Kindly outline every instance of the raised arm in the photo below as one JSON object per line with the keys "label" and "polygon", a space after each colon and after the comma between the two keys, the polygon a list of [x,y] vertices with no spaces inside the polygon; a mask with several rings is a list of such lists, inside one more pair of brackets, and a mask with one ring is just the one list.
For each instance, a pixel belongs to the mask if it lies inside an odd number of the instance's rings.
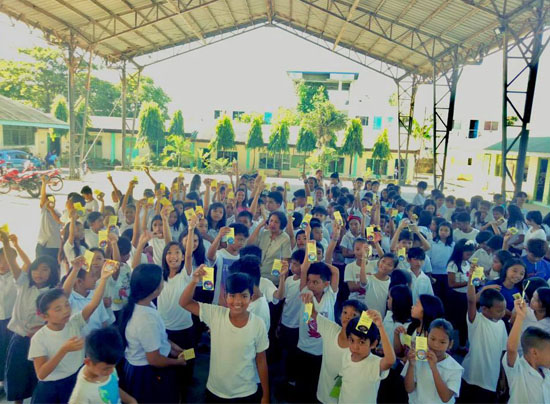
{"label": "raised arm", "polygon": [[102,270],[100,279],[99,283],[94,292],[91,300],[82,310],[82,316],[87,323],[90,317],[97,308],[102,301],[106,286],[107,280],[113,273],[112,271],[107,271],[105,267]]}
{"label": "raised arm", "polygon": [[21,267],[17,263],[16,259],[17,255],[16,251],[10,245],[9,236],[4,232],[0,232],[0,239],[3,245],[3,249],[4,257],[12,274],[14,279],[17,280],[20,276],[22,272]]}
{"label": "raised arm", "polygon": [[99,193],[101,194],[97,195],[97,199],[100,203],[100,207],[99,211],[103,216],[105,213],[105,206],[104,197],[104,193]]}
{"label": "raised arm", "polygon": [[204,269],[204,263],[193,273],[191,281],[184,290],[179,300],[179,304],[183,308],[196,316],[200,316],[200,308],[199,303],[192,299],[197,285],[200,280],[206,273]]}
{"label": "raised arm", "polygon": [[261,231],[266,225],[266,219],[263,219],[258,225],[250,236],[247,241],[247,245],[256,245],[257,243],[258,238]]}
{"label": "raised arm", "polygon": [[339,274],[339,269],[333,265],[329,264],[327,264],[331,272],[331,280],[330,284],[332,289],[334,293],[338,293],[339,282],[339,278],[340,272]]}
{"label": "raised arm", "polygon": [[31,264],[31,261],[28,256],[23,249],[19,245],[17,236],[14,234],[10,234],[9,236],[9,240],[10,240],[18,255],[22,260],[23,261],[23,265],[22,269],[25,273],[29,268]]}
{"label": "raised arm", "polygon": [[166,245],[172,241],[172,235],[169,226],[169,216],[171,211],[170,206],[166,206],[162,209],[161,213],[163,229],[163,237],[165,241]]}
{"label": "raised arm", "polygon": [[395,251],[397,250],[397,246],[399,242],[399,237],[404,227],[409,225],[410,224],[409,220],[404,218],[400,222],[398,227],[395,232],[391,241],[391,251]]}
{"label": "raised arm", "polygon": [[70,271],[64,281],[62,286],[64,293],[67,297],[70,296],[77,278],[78,273],[81,268],[86,264],[85,259],[83,256],[75,258],[71,264]]}
{"label": "raised arm", "polygon": [[287,216],[287,225],[285,230],[289,236],[290,240],[291,249],[295,249],[294,248],[296,244],[296,240],[294,232],[293,223],[293,218],[292,213],[288,213]]}
{"label": "raised arm", "polygon": [[41,182],[40,201],[40,208],[42,209],[47,202],[47,192],[46,188],[48,180],[48,178],[44,175],[42,176],[41,177]]}
{"label": "raised arm", "polygon": [[281,271],[279,277],[279,284],[277,290],[273,293],[273,297],[278,300],[282,300],[285,296],[285,282],[288,276],[289,264],[287,260],[283,260],[282,262],[282,266]]}
{"label": "raised arm", "polygon": [[118,246],[118,241],[119,237],[115,234],[113,233],[109,233],[108,236],[108,240],[111,253],[111,258],[119,263],[121,260],[120,252]]}
{"label": "raised arm", "polygon": [[77,214],[76,210],[73,209],[72,211],[69,211],[70,222],[69,223],[69,235],[67,240],[69,244],[70,245],[74,245],[76,228],[76,224]]}
{"label": "raised arm", "polygon": [[230,229],[228,226],[221,228],[219,232],[215,238],[212,242],[210,247],[207,253],[207,258],[210,262],[214,261],[216,257],[216,253],[223,237],[229,233]]}
{"label": "raised arm", "polygon": [[368,310],[367,313],[372,320],[374,324],[378,327],[380,334],[380,338],[382,346],[384,356],[380,362],[380,372],[383,372],[389,369],[394,365],[396,358],[394,351],[388,336],[384,327],[381,315],[378,311],[374,310]]}
{"label": "raised arm", "polygon": [[[144,200],[139,200],[136,205],[136,210],[133,228],[132,240],[131,240],[133,248],[137,247],[137,244],[140,237],[141,231],[140,220],[140,216],[144,202]],[[145,205],[147,203],[146,199],[145,201]]]}
{"label": "raised arm", "polygon": [[250,211],[254,216],[256,212],[257,211],[259,198],[263,189],[265,185],[263,182],[262,177],[258,175],[255,180],[254,188],[253,193],[253,200],[250,207]]}
{"label": "raised arm", "polygon": [[152,176],[150,172],[149,167],[145,167],[144,170],[144,171],[149,178],[152,182],[155,187],[156,187],[158,183]]}
{"label": "raised arm", "polygon": [[146,231],[141,234],[137,246],[132,258],[132,268],[136,268],[141,262],[141,255],[146,244],[150,241],[152,237],[152,233],[148,231]]}
{"label": "raised arm", "polygon": [[325,256],[325,261],[328,265],[332,265],[334,251],[338,243],[341,230],[341,226],[336,222],[334,222],[333,227],[333,231],[329,245],[327,246],[327,250]]}
{"label": "raised arm", "polygon": [[473,267],[470,271],[470,276],[469,276],[467,293],[468,315],[468,319],[470,323],[473,323],[477,314],[477,307],[476,303],[477,303],[475,287],[472,283],[472,279],[474,272]]}
{"label": "raised arm", "polygon": [[203,202],[205,215],[208,215],[208,212],[210,204],[210,199],[211,183],[211,179],[206,178],[203,182],[205,186],[205,190],[203,198]]}
{"label": "raised arm", "polygon": [[120,191],[117,187],[113,180],[111,175],[109,173],[107,177],[107,178],[113,189],[114,193],[113,201],[114,203],[119,202],[119,197]]}
{"label": "raised arm", "polygon": [[128,203],[130,197],[133,196],[133,191],[135,187],[136,183],[134,180],[131,180],[128,185],[128,188],[124,196],[121,204],[120,205],[120,209],[124,212],[125,209]]}
{"label": "raised arm", "polygon": [[514,300],[514,309],[516,313],[516,320],[515,320],[509,335],[506,348],[507,354],[507,360],[508,366],[512,367],[514,366],[518,356],[518,348],[520,341],[522,329],[523,321],[525,320],[527,309],[525,302],[521,299]]}
{"label": "raised arm", "polygon": [[185,248],[185,252],[184,263],[187,274],[190,275],[192,274],[193,246],[194,233],[198,220],[198,216],[194,215],[188,222],[188,233]]}

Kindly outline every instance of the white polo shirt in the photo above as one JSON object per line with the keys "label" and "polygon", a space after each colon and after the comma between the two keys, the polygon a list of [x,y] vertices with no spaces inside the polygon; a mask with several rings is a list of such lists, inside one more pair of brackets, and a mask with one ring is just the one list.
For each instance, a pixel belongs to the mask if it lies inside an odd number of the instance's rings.
{"label": "white polo shirt", "polygon": [[371,353],[365,358],[358,362],[351,361],[351,351],[349,351],[343,356],[341,373],[342,379],[342,385],[338,403],[376,403],[380,381],[387,377],[390,369],[380,372],[380,362],[382,358]]}
{"label": "white polo shirt", "polygon": [[288,328],[299,328],[302,313],[301,312],[303,306],[300,297],[300,278],[295,279],[292,275],[285,280],[285,297],[283,310],[281,319],[281,323]]}
{"label": "white polo shirt", "polygon": [[502,357],[502,363],[508,382],[510,390],[510,398],[508,403],[516,403],[520,404],[527,403],[550,403],[550,370],[545,368],[539,368],[544,374],[544,379],[538,371],[531,367],[523,356],[518,356],[513,367],[508,366],[507,353]]}
{"label": "white polo shirt", "polygon": [[12,315],[13,309],[17,295],[17,289],[15,288],[14,279],[12,274],[9,270],[4,274],[0,274],[0,320],[5,320],[10,319]]}
{"label": "white polo shirt", "polygon": [[162,291],[157,300],[158,312],[164,323],[166,328],[171,331],[178,331],[190,328],[193,324],[191,313],[179,305],[179,299],[184,290],[191,280],[184,267],[181,271],[172,278],[168,278],[164,283]]}

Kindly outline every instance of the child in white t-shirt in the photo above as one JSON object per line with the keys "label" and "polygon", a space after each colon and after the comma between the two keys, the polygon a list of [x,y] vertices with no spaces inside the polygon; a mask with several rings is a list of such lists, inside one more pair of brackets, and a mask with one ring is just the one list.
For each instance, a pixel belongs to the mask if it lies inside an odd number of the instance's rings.
{"label": "child in white t-shirt", "polygon": [[100,212],[94,211],[89,213],[86,220],[88,224],[88,228],[84,230],[84,234],[86,243],[89,248],[95,248],[99,247],[103,248],[106,246],[99,246],[99,233],[104,227],[104,217]]}
{"label": "child in white t-shirt", "polygon": [[[79,312],[71,315],[71,308],[66,294],[60,289],[53,289],[40,296],[37,300],[37,309],[46,322],[46,325],[36,332],[32,337],[28,355],[28,359],[33,361],[35,370],[39,381],[33,394],[33,402],[42,402],[63,403],[67,402],[76,382],[77,372],[82,364],[84,357],[83,346],[85,341],[81,337],[83,329],[92,314],[102,301],[107,279],[113,273],[103,269],[100,281],[95,294],[90,303]],[[72,263],[74,273],[80,271],[85,262],[84,258],[79,258]]]}
{"label": "child in white t-shirt", "polygon": [[[505,355],[502,359],[502,363],[508,382],[510,390],[510,403],[543,403],[550,402],[550,333],[537,327],[529,327],[522,333],[523,323],[527,314],[527,306],[523,299],[518,299],[513,302],[516,317],[508,338]],[[520,340],[524,356],[519,355],[518,350]]]}
{"label": "child in white t-shirt", "polygon": [[[349,321],[346,327],[346,332],[350,351],[343,356],[341,374],[341,386],[338,403],[356,403],[361,402],[372,403],[376,402],[380,381],[386,378],[396,359],[395,354],[383,325],[380,313],[375,310],[369,310],[365,314],[373,321],[366,332],[358,327],[359,321],[357,317]],[[371,351],[378,346],[381,341],[383,353],[382,357],[374,355]]]}
{"label": "child in white t-shirt", "polygon": [[[211,343],[210,365],[207,385],[206,402],[218,402],[229,399],[245,402],[268,402],[270,395],[266,351],[269,345],[265,324],[260,318],[248,311],[251,297],[254,291],[253,283],[250,277],[243,273],[238,273],[228,276],[225,287],[225,300],[228,307],[199,303],[193,300],[193,296],[196,285],[206,273],[202,265],[193,274],[192,280],[183,292],[180,298],[180,305],[198,317],[210,327]],[[258,383],[261,383],[261,389],[258,389]]]}
{"label": "child in white t-shirt", "polygon": [[424,250],[418,247],[411,247],[407,253],[407,260],[410,266],[410,271],[412,279],[412,285],[411,287],[412,291],[413,305],[418,300],[419,296],[423,294],[434,295],[431,280],[422,270],[423,263],[426,257]]}
{"label": "child in white t-shirt", "polygon": [[136,400],[119,387],[119,378],[116,369],[116,364],[124,357],[124,347],[122,339],[118,331],[112,327],[108,327],[103,329],[95,330],[86,338],[85,345],[85,352],[84,365],[78,372],[76,383],[69,400],[69,404],[92,404],[104,402],[116,404],[123,402],[126,404],[137,404]]}
{"label": "child in white t-shirt", "polygon": [[506,303],[504,296],[496,289],[486,289],[481,292],[479,300],[481,310],[478,314],[475,287],[472,282],[474,271],[471,271],[467,295],[468,299],[468,310],[467,319],[470,348],[462,364],[464,368],[463,381],[461,392],[461,399],[465,402],[496,402],[496,393],[500,370],[500,361],[502,354],[506,349],[507,333],[506,327],[502,319],[505,315]]}
{"label": "child in white t-shirt", "polygon": [[428,350],[424,355],[425,360],[418,360],[416,349],[410,349],[408,356],[408,361],[402,372],[404,379],[405,388],[409,395],[409,403],[413,404],[428,403],[446,403],[453,404],[459,393],[463,368],[446,352],[450,348],[453,328],[449,322],[443,319],[437,319],[431,323],[427,339]]}

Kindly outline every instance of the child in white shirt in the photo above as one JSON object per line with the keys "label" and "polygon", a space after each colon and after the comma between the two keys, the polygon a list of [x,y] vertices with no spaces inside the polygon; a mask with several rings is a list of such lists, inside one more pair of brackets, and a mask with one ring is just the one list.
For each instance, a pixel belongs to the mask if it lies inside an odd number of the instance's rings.
{"label": "child in white shirt", "polygon": [[449,322],[443,319],[437,319],[431,323],[427,339],[428,350],[425,354],[425,360],[418,360],[416,349],[411,349],[408,354],[408,360],[402,372],[406,390],[409,394],[409,403],[413,404],[428,403],[446,403],[453,404],[459,393],[463,369],[446,351],[450,348],[453,328]]}
{"label": "child in white shirt", "polygon": [[412,279],[412,285],[411,287],[412,291],[413,305],[418,300],[419,296],[423,294],[434,295],[431,280],[421,269],[424,263],[426,256],[424,250],[418,247],[411,247],[407,253],[407,259],[410,266],[410,271]]}
{"label": "child in white shirt", "polygon": [[[211,346],[210,365],[207,385],[206,402],[218,402],[230,399],[235,401],[258,402],[269,401],[269,383],[266,353],[269,343],[264,322],[258,317],[248,311],[251,296],[254,291],[253,283],[248,275],[241,273],[232,274],[227,278],[225,288],[227,307],[218,306],[194,301],[193,296],[196,285],[206,273],[202,265],[193,274],[192,281],[183,292],[180,298],[180,305],[198,317],[209,326],[211,335]],[[261,383],[261,389],[258,389],[258,383]]]}
{"label": "child in white shirt", "polygon": [[[386,378],[396,359],[395,354],[383,325],[380,313],[374,310],[368,310],[365,314],[373,321],[366,333],[358,328],[359,318],[351,319],[346,327],[349,346],[349,352],[343,356],[342,367],[340,372],[341,380],[341,388],[338,400],[339,403],[357,403],[361,402],[376,403],[380,381]],[[382,345],[383,357],[372,354],[372,350],[378,346],[380,341]]]}
{"label": "child in white shirt", "polygon": [[[46,322],[46,325],[36,332],[32,337],[28,355],[28,359],[32,361],[39,381],[33,394],[33,402],[50,402],[63,403],[67,402],[76,382],[77,372],[84,359],[82,331],[90,317],[102,301],[107,279],[113,273],[103,269],[101,279],[94,297],[86,307],[81,311],[71,315],[71,307],[68,302],[67,296],[62,289],[53,289],[40,296],[37,300],[37,309]],[[78,272],[86,262],[83,258],[78,258],[73,264],[73,271]]]}
{"label": "child in white shirt", "polygon": [[84,234],[86,243],[89,248],[95,248],[99,247],[101,248],[105,248],[105,246],[99,246],[99,233],[104,227],[103,216],[100,212],[94,211],[89,213],[87,218],[88,228],[84,230]]}
{"label": "child in white shirt", "polygon": [[122,339],[118,331],[112,327],[108,327],[103,329],[95,330],[86,338],[85,345],[85,352],[84,365],[78,372],[76,383],[69,400],[69,404],[93,404],[103,402],[115,403],[136,404],[136,400],[119,387],[119,378],[116,369],[116,364],[124,357],[124,347]]}

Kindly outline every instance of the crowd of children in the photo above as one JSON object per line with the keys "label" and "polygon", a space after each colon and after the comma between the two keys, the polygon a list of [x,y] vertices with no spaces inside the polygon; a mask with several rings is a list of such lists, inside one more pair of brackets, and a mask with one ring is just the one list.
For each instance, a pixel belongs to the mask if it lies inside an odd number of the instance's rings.
{"label": "crowd of children", "polygon": [[145,171],[153,186],[135,196],[136,176],[122,193],[109,174],[112,205],[106,205],[106,191],[83,186],[81,193],[70,193],[62,206],[48,193],[43,179],[39,204],[41,215],[35,261],[31,261],[7,225],[0,227],[0,379],[9,401],[20,402],[32,396],[32,403],[134,403],[185,402],[198,377],[194,363],[199,352],[209,354],[210,362],[203,402],[266,403],[273,399],[290,402],[355,403],[394,402],[463,403],[550,403],[550,215],[525,210],[526,194],[520,193],[508,204],[500,194],[491,202],[477,196],[468,201],[434,190],[428,195],[426,181],[419,182],[412,204],[402,199],[400,186],[357,178],[346,188],[336,173],[325,179],[321,171],[304,179],[304,186],[292,191],[288,183],[267,185],[264,173],[240,176],[234,164],[226,182],[194,176],[189,185],[180,174],[169,185],[158,182],[146,167]]}

